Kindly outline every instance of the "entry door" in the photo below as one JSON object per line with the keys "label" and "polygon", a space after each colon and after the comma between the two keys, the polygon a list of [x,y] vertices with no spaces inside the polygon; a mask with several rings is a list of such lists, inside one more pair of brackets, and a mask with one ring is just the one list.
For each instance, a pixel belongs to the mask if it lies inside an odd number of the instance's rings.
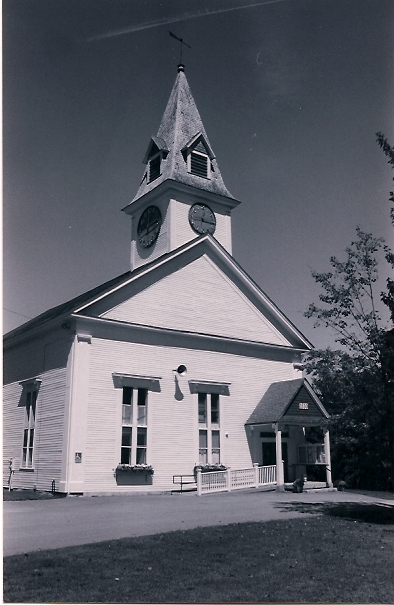
{"label": "entry door", "polygon": [[[262,451],[263,465],[265,466],[276,465],[276,442],[262,442]],[[282,456],[284,463],[284,481],[287,482],[288,480],[288,459],[287,442],[282,442]]]}

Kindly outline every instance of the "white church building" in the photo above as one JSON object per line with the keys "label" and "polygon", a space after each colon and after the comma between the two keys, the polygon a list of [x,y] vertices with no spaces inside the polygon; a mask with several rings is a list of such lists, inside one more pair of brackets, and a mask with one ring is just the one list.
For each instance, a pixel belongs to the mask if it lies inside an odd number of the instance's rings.
{"label": "white church building", "polygon": [[[174,487],[173,476],[193,475],[196,466],[239,470],[275,467],[272,482],[279,489],[299,476],[320,477],[331,486],[329,439],[326,423],[329,416],[300,369],[301,355],[311,349],[311,344],[246,273],[232,257],[231,223],[233,209],[240,203],[227,191],[185,75],[181,64],[157,134],[150,139],[144,159],[145,171],[135,198],[122,211],[131,218],[131,270],[31,320],[4,336],[4,392],[3,401],[4,485],[21,488],[84,494],[169,491]],[[309,427],[321,427],[321,442],[308,441]]]}

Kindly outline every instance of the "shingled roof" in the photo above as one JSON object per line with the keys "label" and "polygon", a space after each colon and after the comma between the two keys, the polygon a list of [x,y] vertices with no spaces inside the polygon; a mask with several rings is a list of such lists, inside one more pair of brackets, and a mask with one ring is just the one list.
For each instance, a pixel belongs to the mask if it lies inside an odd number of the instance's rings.
{"label": "shingled roof", "polygon": [[20,333],[31,329],[53,319],[61,316],[64,314],[70,314],[77,308],[82,305],[111,290],[123,282],[128,280],[133,273],[129,271],[108,281],[74,298],[48,310],[42,313],[29,321],[24,323],[13,330],[4,335],[4,341],[5,343],[14,336]]}
{"label": "shingled roof", "polygon": [[330,417],[324,407],[308,382],[305,378],[291,380],[272,383],[245,424],[247,425],[276,423],[281,420],[301,389],[305,387],[321,414],[322,418]]}
{"label": "shingled roof", "polygon": [[[165,149],[166,153],[161,165],[161,175],[151,183],[144,177],[133,201],[135,201],[168,179],[180,182],[234,199],[225,186],[216,160],[213,153],[199,113],[188,84],[184,71],[184,65],[179,65],[178,74],[160,124],[157,137],[152,137],[143,161],[146,163],[153,142],[158,149]],[[207,152],[211,159],[212,169],[210,179],[201,178],[191,174],[187,170],[187,164],[185,160],[184,149],[198,135],[206,144]]]}

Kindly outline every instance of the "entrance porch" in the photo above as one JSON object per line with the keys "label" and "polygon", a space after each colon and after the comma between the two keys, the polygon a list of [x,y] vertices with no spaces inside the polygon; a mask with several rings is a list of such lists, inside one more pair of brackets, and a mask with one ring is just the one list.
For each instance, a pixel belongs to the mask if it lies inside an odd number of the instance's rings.
{"label": "entrance porch", "polygon": [[332,486],[329,431],[327,427],[328,413],[306,379],[302,378],[297,380],[279,382],[271,384],[245,425],[253,463],[263,466],[276,465],[276,485],[278,490],[283,491],[286,483],[291,483],[296,480],[325,482],[327,488]]}

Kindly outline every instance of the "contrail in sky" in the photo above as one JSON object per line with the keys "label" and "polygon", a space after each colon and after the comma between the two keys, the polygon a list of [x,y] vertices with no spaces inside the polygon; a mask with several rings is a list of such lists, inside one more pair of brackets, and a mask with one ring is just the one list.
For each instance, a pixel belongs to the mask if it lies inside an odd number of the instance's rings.
{"label": "contrail in sky", "polygon": [[288,0],[267,0],[234,7],[218,9],[205,9],[204,11],[192,12],[186,12],[180,17],[170,17],[148,22],[99,35],[87,39],[88,42],[103,39],[135,32],[164,25],[201,17],[249,8],[277,3],[286,1]]}

